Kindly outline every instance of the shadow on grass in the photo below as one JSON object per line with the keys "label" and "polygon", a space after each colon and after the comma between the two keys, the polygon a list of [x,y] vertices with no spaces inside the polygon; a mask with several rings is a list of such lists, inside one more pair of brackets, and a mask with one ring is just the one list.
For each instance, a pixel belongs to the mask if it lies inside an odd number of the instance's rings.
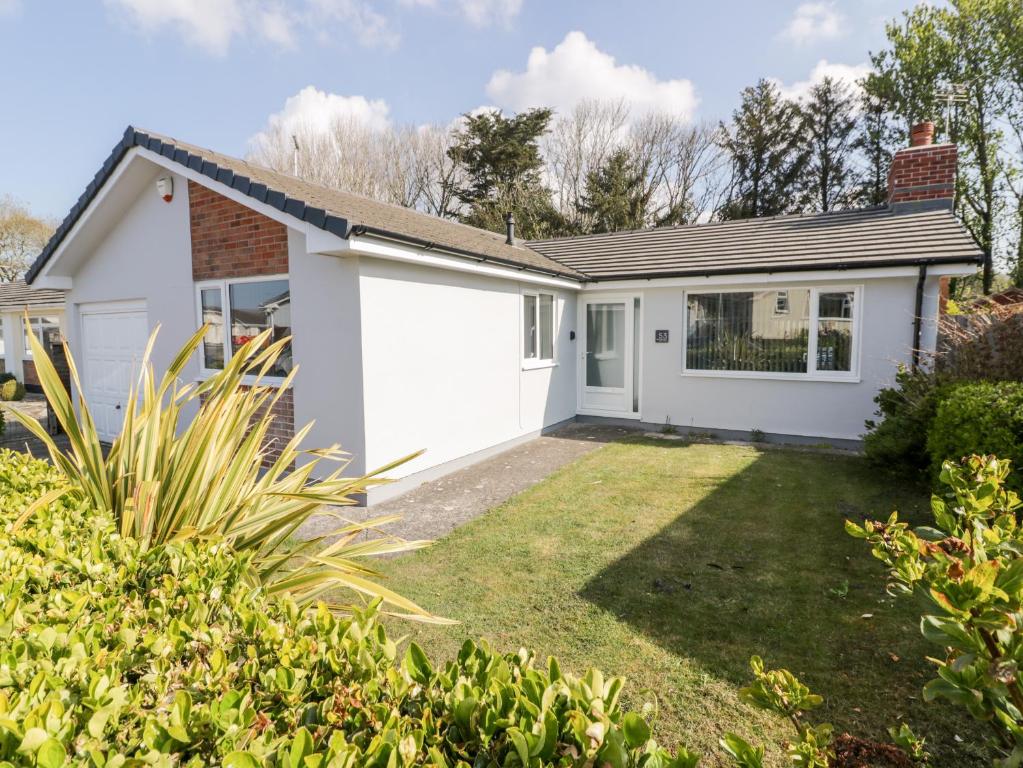
{"label": "shadow on grass", "polygon": [[578,593],[671,653],[697,661],[708,673],[742,686],[750,680],[748,659],[757,653],[772,667],[787,667],[827,699],[823,717],[842,729],[877,739],[903,716],[915,726],[927,720],[929,733],[951,741],[945,727],[962,726],[964,719],[947,704],[927,709],[918,696],[931,672],[923,657],[930,651],[916,626],[925,603],[915,598],[893,601],[884,594],[882,569],[863,544],[843,533],[843,519],[886,516],[895,508],[920,523],[927,496],[918,488],[881,479],[859,458],[776,450],[763,452],[743,470],[718,478],[704,478],[713,489],[648,538],[593,576]]}

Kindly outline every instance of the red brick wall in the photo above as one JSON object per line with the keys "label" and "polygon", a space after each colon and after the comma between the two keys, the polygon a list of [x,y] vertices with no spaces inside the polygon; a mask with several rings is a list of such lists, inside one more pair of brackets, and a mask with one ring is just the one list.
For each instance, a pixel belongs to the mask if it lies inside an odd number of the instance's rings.
{"label": "red brick wall", "polygon": [[41,387],[34,361],[30,360],[23,360],[23,384],[28,390],[37,392],[41,391]]}
{"label": "red brick wall", "polygon": [[944,144],[903,148],[894,155],[889,174],[889,204],[953,198],[957,157],[956,145]]}
{"label": "red brick wall", "polygon": [[287,227],[200,184],[189,180],[188,185],[193,277],[196,281],[262,275],[288,274]]}
{"label": "red brick wall", "polygon": [[[270,407],[273,420],[268,430],[264,444],[265,454],[262,464],[264,468],[271,466],[281,455],[284,448],[294,435],[294,409],[293,390],[288,388],[272,406],[265,405],[255,414],[254,419],[260,418],[266,413],[266,409]],[[200,395],[201,402],[205,403],[207,397]]]}
{"label": "red brick wall", "polygon": [[[188,181],[193,278],[197,281],[229,278],[287,274],[289,270],[287,227],[196,182]],[[283,447],[295,435],[293,390],[288,389],[273,408],[274,420],[267,436],[265,467],[278,457]]]}
{"label": "red brick wall", "polygon": [[264,446],[267,452],[263,465],[269,466],[280,457],[282,450],[293,437],[295,432],[293,390],[289,388],[272,407],[271,412],[273,420],[267,433],[267,438]]}

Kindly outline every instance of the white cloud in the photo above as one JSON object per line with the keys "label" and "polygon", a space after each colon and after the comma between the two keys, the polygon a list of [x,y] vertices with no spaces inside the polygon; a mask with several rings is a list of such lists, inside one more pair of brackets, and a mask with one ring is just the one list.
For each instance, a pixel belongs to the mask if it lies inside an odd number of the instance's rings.
{"label": "white cloud", "polygon": [[812,87],[827,77],[848,84],[857,94],[860,90],[857,81],[864,77],[870,72],[871,68],[868,63],[853,65],[829,62],[825,59],[821,59],[813,68],[806,79],[787,84],[777,79],[773,79],[778,86],[783,96],[790,99],[800,100],[806,97]]}
{"label": "white cloud", "polygon": [[507,25],[520,13],[524,0],[399,0],[401,5],[408,7],[427,8],[433,10],[446,10],[458,13],[474,26],[483,27],[496,24]]}
{"label": "white cloud", "polygon": [[239,0],[107,0],[107,5],[113,9],[123,11],[127,21],[147,33],[151,33],[162,27],[169,26],[174,28],[187,39],[210,52],[224,52],[232,39],[244,27],[245,19]]}
{"label": "white cloud", "polygon": [[522,7],[522,0],[457,0],[461,12],[469,22],[475,26],[481,27],[493,24],[507,25],[518,15]]}
{"label": "white cloud", "polygon": [[550,52],[541,47],[534,47],[530,52],[524,72],[517,73],[501,70],[494,73],[486,86],[486,94],[502,108],[518,111],[540,106],[550,106],[563,114],[583,100],[625,100],[635,116],[660,111],[691,118],[698,102],[693,84],[687,79],[660,80],[651,72],[637,65],[618,64],[614,57],[602,51],[580,31],[572,31]]}
{"label": "white cloud", "polygon": [[267,127],[249,142],[256,147],[265,136],[279,131],[285,134],[326,134],[336,121],[350,121],[373,130],[382,130],[390,126],[389,107],[384,100],[371,100],[361,95],[347,96],[326,92],[310,85],[287,99],[282,110],[269,116]]}
{"label": "white cloud", "polygon": [[168,28],[174,29],[187,42],[215,55],[225,55],[234,38],[247,36],[286,48],[295,46],[297,31],[307,32],[323,42],[335,41],[341,28],[347,33],[345,37],[357,40],[360,44],[372,46],[397,44],[397,38],[387,18],[376,12],[367,0],[231,0],[104,0],[112,13],[119,14],[131,26],[149,34]]}
{"label": "white cloud", "polygon": [[798,6],[794,15],[779,36],[799,45],[804,45],[838,38],[844,34],[845,17],[836,9],[833,2],[807,2]]}

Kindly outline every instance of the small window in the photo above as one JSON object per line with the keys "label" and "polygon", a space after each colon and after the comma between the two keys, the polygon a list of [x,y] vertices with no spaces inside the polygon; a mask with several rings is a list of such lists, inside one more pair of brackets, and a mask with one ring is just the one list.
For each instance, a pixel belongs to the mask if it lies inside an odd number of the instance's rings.
{"label": "small window", "polygon": [[23,340],[26,358],[31,359],[33,355],[29,339],[29,326],[36,338],[45,348],[51,345],[61,343],[59,319],[55,317],[39,316],[28,318],[29,325],[25,325],[25,320],[23,320]]}
{"label": "small window", "polygon": [[554,357],[555,322],[555,296],[549,293],[524,293],[523,298],[523,358],[527,361],[553,361]]}
{"label": "small window", "polygon": [[[288,279],[228,281],[219,284],[199,286],[198,294],[201,317],[200,322],[209,326],[201,350],[203,368],[210,371],[221,370],[233,354],[243,345],[267,329],[272,329],[271,342],[291,336],[290,301],[290,288]],[[275,365],[266,374],[273,377],[286,377],[292,368],[292,353],[290,342],[282,351]]]}
{"label": "small window", "polygon": [[775,314],[788,314],[790,310],[789,299],[789,295],[788,291],[778,291],[776,295],[775,306]]}
{"label": "small window", "polygon": [[201,310],[202,314],[201,323],[209,326],[203,341],[203,365],[205,369],[216,370],[223,369],[225,360],[224,329],[224,319],[222,301],[222,292],[220,288],[207,288],[200,291]]}

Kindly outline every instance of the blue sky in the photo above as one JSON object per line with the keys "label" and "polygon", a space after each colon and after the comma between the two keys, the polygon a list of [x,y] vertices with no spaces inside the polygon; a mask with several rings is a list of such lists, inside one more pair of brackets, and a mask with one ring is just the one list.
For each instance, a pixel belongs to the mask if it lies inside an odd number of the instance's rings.
{"label": "blue sky", "polygon": [[11,194],[42,215],[62,218],[129,123],[231,154],[245,154],[249,142],[275,114],[312,119],[340,112],[378,123],[448,123],[459,114],[487,104],[513,111],[541,102],[565,111],[581,96],[614,95],[632,102],[637,110],[660,109],[679,112],[695,120],[718,120],[730,114],[740,89],[762,76],[775,78],[794,94],[825,72],[852,78],[884,42],[883,23],[914,3],[903,0],[717,0],[635,0],[631,3],[591,0],[0,0],[0,195]]}

